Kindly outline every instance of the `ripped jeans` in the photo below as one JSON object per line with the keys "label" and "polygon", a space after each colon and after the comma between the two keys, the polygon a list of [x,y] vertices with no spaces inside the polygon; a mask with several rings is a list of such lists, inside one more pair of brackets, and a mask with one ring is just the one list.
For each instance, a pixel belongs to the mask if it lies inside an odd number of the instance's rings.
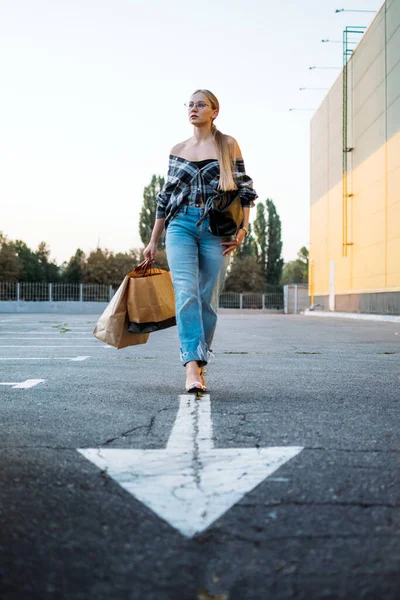
{"label": "ripped jeans", "polygon": [[208,217],[197,227],[196,223],[204,213],[204,208],[183,206],[168,225],[166,235],[166,248],[168,261],[172,276],[176,300],[176,315],[180,345],[180,357],[183,365],[195,359],[201,367],[207,364],[211,350],[211,345],[216,327],[218,298],[223,286],[230,255],[223,256],[223,251],[227,248],[220,245],[222,241],[229,241],[231,237],[216,237],[208,231],[209,221]]}

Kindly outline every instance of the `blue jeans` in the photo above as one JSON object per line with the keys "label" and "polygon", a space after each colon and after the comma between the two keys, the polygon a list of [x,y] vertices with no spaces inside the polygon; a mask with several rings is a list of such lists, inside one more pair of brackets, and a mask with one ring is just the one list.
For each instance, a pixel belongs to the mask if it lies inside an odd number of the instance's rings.
{"label": "blue jeans", "polygon": [[216,327],[218,298],[222,289],[230,256],[223,256],[226,247],[220,245],[222,241],[229,241],[232,237],[216,237],[208,231],[209,221],[208,217],[197,227],[196,223],[204,213],[204,208],[183,206],[168,225],[166,235],[166,251],[174,287],[176,302],[176,315],[180,345],[180,357],[183,364],[196,359],[201,367],[207,364]]}

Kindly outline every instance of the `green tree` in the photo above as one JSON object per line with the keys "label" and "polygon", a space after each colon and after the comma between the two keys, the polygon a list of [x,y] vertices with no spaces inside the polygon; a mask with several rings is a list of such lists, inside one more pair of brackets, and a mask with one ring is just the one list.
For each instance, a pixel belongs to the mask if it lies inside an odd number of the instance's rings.
{"label": "green tree", "polygon": [[266,204],[268,213],[267,230],[267,251],[266,274],[266,282],[267,286],[278,286],[280,283],[283,267],[283,259],[281,256],[282,251],[281,230],[281,221],[273,201],[267,198]]}
{"label": "green tree", "polygon": [[244,292],[247,291],[263,291],[263,280],[257,258],[257,245],[252,232],[252,227],[250,223],[248,229],[248,234],[244,239],[242,243],[232,256],[228,271],[225,287],[226,291]]}
{"label": "green tree", "polygon": [[[139,230],[141,241],[145,246],[149,243],[154,224],[156,217],[156,198],[164,186],[165,182],[165,178],[160,176],[153,175],[150,184],[144,188],[143,197],[143,203],[140,215],[139,224]],[[161,236],[158,246],[161,248],[163,243],[163,236]]]}
{"label": "green tree", "polygon": [[69,283],[72,282],[77,282],[79,283],[83,281],[83,274],[85,263],[86,257],[84,252],[79,248],[78,248],[73,256],[69,260],[64,270],[63,275],[63,280]]}
{"label": "green tree", "polygon": [[30,249],[24,241],[20,240],[16,240],[14,243],[15,249],[22,268],[20,280],[24,282],[34,282],[45,281],[44,275],[40,264],[39,263],[37,254]]}
{"label": "green tree", "polygon": [[296,260],[288,262],[284,267],[281,280],[281,284],[284,285],[292,283],[308,283],[308,268],[309,254],[307,249],[304,245],[299,251]]}
{"label": "green tree", "polygon": [[110,253],[107,249],[103,250],[99,247],[95,250],[91,251],[84,266],[82,276],[83,282],[88,283],[95,283],[108,284],[110,283],[111,275],[109,265],[109,259]]}
{"label": "green tree", "polygon": [[235,253],[226,279],[225,290],[235,292],[262,292],[264,289],[264,281],[256,255],[248,255],[241,256],[240,253]]}
{"label": "green tree", "polygon": [[271,199],[267,199],[264,207],[263,203],[258,203],[256,217],[253,224],[257,243],[260,267],[265,281],[265,289],[278,286],[281,278],[283,266],[283,260],[281,256],[282,249],[281,232],[281,222],[274,203]]}
{"label": "green tree", "polygon": [[109,266],[110,279],[106,282],[115,287],[120,285],[125,276],[139,264],[140,260],[140,251],[132,249],[127,253],[122,253],[120,252],[116,254],[110,253],[108,260]]}
{"label": "green tree", "polygon": [[240,254],[241,257],[248,256],[257,256],[257,245],[254,237],[252,231],[252,226],[249,222],[248,231],[248,235],[244,239],[241,245],[236,252],[236,254]]}
{"label": "green tree", "polygon": [[6,236],[0,232],[0,281],[7,282],[19,282],[22,270],[22,266],[19,260],[14,244],[8,240]]}
{"label": "green tree", "polygon": [[35,253],[37,257],[38,264],[41,274],[41,281],[51,282],[60,281],[60,269],[55,262],[50,260],[50,249],[47,245],[43,240],[39,245]]}
{"label": "green tree", "polygon": [[309,260],[309,253],[308,249],[304,246],[302,247],[301,247],[298,253],[298,260],[299,260],[308,267],[307,268],[308,270]]}
{"label": "green tree", "polygon": [[140,255],[139,251],[133,249],[128,253],[119,253],[115,254],[107,249],[98,248],[90,253],[83,267],[82,278],[83,282],[92,283],[98,283],[116,286],[120,285],[124,277],[138,264]]}
{"label": "green tree", "polygon": [[261,272],[266,280],[267,260],[267,224],[265,214],[265,208],[263,203],[259,202],[256,206],[256,217],[253,223],[256,240],[258,248],[258,254]]}
{"label": "green tree", "polygon": [[13,243],[17,255],[21,265],[21,271],[20,280],[24,282],[45,282],[58,281],[60,278],[60,269],[54,261],[50,261],[50,250],[45,242],[40,243],[36,251],[32,251],[23,240],[17,240]]}

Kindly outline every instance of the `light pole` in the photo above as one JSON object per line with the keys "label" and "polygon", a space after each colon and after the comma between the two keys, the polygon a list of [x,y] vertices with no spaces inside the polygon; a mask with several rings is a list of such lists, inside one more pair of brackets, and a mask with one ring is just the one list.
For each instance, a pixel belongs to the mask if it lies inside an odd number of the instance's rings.
{"label": "light pole", "polygon": [[[342,44],[343,42],[342,40],[338,40],[322,39],[321,42],[324,43],[337,43]],[[350,41],[347,43],[351,43],[355,44],[358,42],[354,41]]]}
{"label": "light pole", "polygon": [[334,69],[336,70],[341,68],[342,67],[325,66],[311,66],[310,65],[309,70],[320,69],[326,69],[331,70],[329,69]]}
{"label": "light pole", "polygon": [[377,11],[373,10],[354,9],[347,9],[341,8],[343,9],[337,9],[336,8],[335,13],[348,12],[367,13],[377,13]]}

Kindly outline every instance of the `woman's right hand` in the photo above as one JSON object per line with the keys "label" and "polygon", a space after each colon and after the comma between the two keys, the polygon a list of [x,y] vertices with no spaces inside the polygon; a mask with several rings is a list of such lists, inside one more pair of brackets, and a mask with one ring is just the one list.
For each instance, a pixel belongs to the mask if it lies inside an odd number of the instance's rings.
{"label": "woman's right hand", "polygon": [[145,260],[148,260],[153,263],[155,261],[157,253],[157,244],[154,244],[156,243],[150,241],[150,242],[145,249],[144,248],[143,255]]}

